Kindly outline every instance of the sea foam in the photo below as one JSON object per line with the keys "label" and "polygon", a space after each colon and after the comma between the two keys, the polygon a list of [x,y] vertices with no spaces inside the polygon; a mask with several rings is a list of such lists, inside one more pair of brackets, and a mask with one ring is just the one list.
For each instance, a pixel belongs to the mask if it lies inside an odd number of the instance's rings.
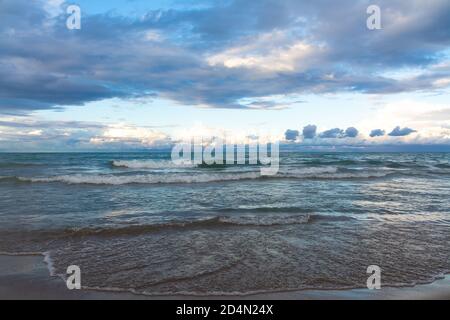
{"label": "sea foam", "polygon": [[133,184],[176,184],[205,183],[233,181],[261,179],[327,179],[331,180],[336,179],[354,179],[377,178],[386,176],[394,172],[388,171],[366,171],[338,172],[336,167],[327,167],[325,168],[308,168],[283,171],[274,176],[264,176],[258,171],[213,172],[208,173],[200,172],[171,173],[161,174],[143,174],[125,175],[103,174],[83,174],[61,175],[46,177],[18,177],[17,179],[22,182],[43,183],[58,182],[70,184],[118,185]]}
{"label": "sea foam", "polygon": [[112,166],[121,168],[140,169],[158,169],[173,168],[194,167],[190,164],[179,164],[169,160],[112,160]]}

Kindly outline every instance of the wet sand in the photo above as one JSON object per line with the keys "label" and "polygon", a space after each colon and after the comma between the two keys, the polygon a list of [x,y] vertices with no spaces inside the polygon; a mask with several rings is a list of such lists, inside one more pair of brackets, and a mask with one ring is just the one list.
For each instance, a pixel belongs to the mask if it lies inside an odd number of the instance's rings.
{"label": "wet sand", "polygon": [[259,294],[246,296],[206,297],[178,296],[146,296],[123,292],[112,292],[85,290],[68,290],[62,278],[50,276],[47,264],[43,261],[44,257],[39,255],[21,256],[14,256],[0,255],[0,299],[94,299],[106,299],[110,300],[123,299],[132,299],[136,300],[145,299],[259,299],[291,300],[334,299],[380,300],[385,299],[441,299],[450,300],[450,274],[443,279],[437,280],[431,284],[419,285],[413,287],[393,288],[383,288],[379,290],[358,289],[346,290],[308,290]]}

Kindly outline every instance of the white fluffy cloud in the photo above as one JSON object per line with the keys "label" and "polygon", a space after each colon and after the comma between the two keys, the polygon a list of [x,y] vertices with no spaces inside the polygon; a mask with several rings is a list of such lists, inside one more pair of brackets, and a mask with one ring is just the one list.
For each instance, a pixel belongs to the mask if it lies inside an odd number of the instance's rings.
{"label": "white fluffy cloud", "polygon": [[150,128],[138,127],[125,124],[114,124],[106,127],[101,134],[90,139],[90,143],[95,145],[112,144],[122,143],[125,144],[144,146],[154,146],[163,145],[169,143],[170,139],[167,134]]}
{"label": "white fluffy cloud", "polygon": [[291,40],[287,33],[280,31],[273,31],[275,32],[266,33],[254,38],[245,39],[241,44],[218,53],[208,56],[207,61],[211,66],[220,65],[230,68],[237,68],[241,67],[268,72],[298,72],[308,67],[309,68],[315,63],[319,57],[325,50],[325,46],[315,45],[303,40]]}
{"label": "white fluffy cloud", "polygon": [[[381,129],[389,132],[397,126],[404,127],[408,127],[418,131],[404,137],[396,137],[395,139],[403,142],[416,143],[448,143],[450,138],[448,128],[450,125],[450,105],[442,104],[435,104],[410,100],[402,100],[402,101],[387,103],[367,119],[364,120],[357,126],[368,136],[372,129]],[[394,138],[387,136],[381,136],[373,139],[379,143],[388,142]]]}

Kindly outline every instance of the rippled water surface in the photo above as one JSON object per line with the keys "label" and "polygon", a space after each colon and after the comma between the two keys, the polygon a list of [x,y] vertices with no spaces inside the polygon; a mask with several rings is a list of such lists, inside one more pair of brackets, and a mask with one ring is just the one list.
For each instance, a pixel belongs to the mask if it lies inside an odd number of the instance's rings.
{"label": "rippled water surface", "polygon": [[258,166],[173,166],[169,153],[143,153],[25,154],[0,154],[0,251],[4,253],[47,253],[55,274],[64,274],[68,265],[75,264],[81,266],[83,287],[126,290],[148,294],[244,294],[259,292],[316,288],[327,289],[364,287],[367,279],[366,269],[370,265],[379,265],[382,269],[383,286],[402,286],[428,282],[450,271],[450,153],[400,153],[340,153],[330,154],[282,153],[279,173],[272,177],[261,176]]}

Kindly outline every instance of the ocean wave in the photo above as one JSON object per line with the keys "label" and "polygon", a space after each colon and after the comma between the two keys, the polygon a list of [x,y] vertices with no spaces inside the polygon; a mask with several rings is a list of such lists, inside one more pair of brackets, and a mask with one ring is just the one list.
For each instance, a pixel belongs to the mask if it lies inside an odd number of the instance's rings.
{"label": "ocean wave", "polygon": [[296,169],[280,172],[276,175],[270,176],[263,175],[258,171],[240,172],[202,173],[187,173],[147,174],[125,175],[114,175],[110,174],[98,175],[79,174],[52,176],[48,177],[15,177],[19,182],[44,183],[58,182],[70,184],[116,185],[135,184],[181,184],[204,183],[262,179],[359,179],[378,178],[387,176],[393,173],[392,171],[362,171],[338,172],[336,168],[305,168],[303,169]]}
{"label": "ocean wave", "polygon": [[37,231],[36,237],[48,239],[58,239],[82,237],[97,236],[106,237],[129,236],[138,235],[172,229],[205,229],[229,227],[261,227],[280,226],[304,224],[323,221],[330,222],[334,222],[354,220],[355,218],[349,216],[316,214],[274,214],[270,215],[226,215],[212,216],[190,220],[176,220],[160,223],[140,224],[121,226],[111,226],[89,227],[63,229],[41,232]]}
{"label": "ocean wave", "polygon": [[229,216],[218,216],[190,221],[173,221],[162,223],[134,225],[130,225],[122,227],[108,227],[86,228],[76,228],[66,229],[62,231],[54,231],[53,236],[60,237],[100,236],[120,236],[144,234],[150,232],[155,232],[168,229],[210,228],[232,226],[269,226],[295,224],[308,223],[310,215],[302,215],[294,216],[287,216],[273,217],[239,216],[235,217]]}
{"label": "ocean wave", "polygon": [[[182,163],[176,163],[170,160],[111,160],[111,165],[118,168],[139,169],[164,169],[189,168],[212,169],[216,169],[229,168],[238,164],[230,164],[226,163],[222,164],[209,164],[203,163],[199,164],[189,163],[184,164]],[[245,164],[245,166],[250,167],[256,167],[262,164]]]}
{"label": "ocean wave", "polygon": [[337,172],[338,168],[334,166],[327,166],[323,167],[310,167],[294,168],[290,168],[286,170],[280,172],[280,175],[291,176],[296,177],[309,176],[313,176],[323,174],[333,174]]}
{"label": "ocean wave", "polygon": [[181,168],[194,167],[190,164],[177,164],[170,160],[113,160],[111,163],[113,167],[125,168],[134,169],[156,169],[177,168]]}
{"label": "ocean wave", "polygon": [[141,184],[171,184],[198,183],[202,183],[226,181],[232,181],[253,179],[257,179],[261,177],[260,172],[244,172],[246,173],[232,174],[234,173],[224,174],[195,174],[183,175],[179,174],[153,175],[87,175],[83,174],[65,175],[58,176],[37,178],[38,177],[18,177],[17,180],[24,182],[38,182],[42,183],[49,182],[60,182],[70,184],[84,184],[107,185]]}

